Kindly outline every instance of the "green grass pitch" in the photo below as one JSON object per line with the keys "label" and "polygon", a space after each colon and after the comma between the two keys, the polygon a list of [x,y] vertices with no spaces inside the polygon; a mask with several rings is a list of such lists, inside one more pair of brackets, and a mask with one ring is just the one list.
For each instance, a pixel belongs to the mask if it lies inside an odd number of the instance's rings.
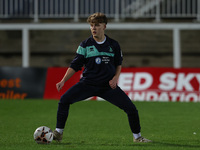
{"label": "green grass pitch", "polygon": [[55,128],[57,107],[58,101],[54,100],[0,100],[0,149],[3,150],[139,150],[196,150],[200,149],[200,103],[158,102],[134,102],[139,111],[140,118],[142,129],[142,135],[147,138],[153,140],[153,143],[133,143],[133,138],[128,123],[126,115],[123,111],[105,101],[83,101],[71,105],[69,116],[64,133],[63,141],[57,144],[54,140],[50,145],[41,145],[36,143],[33,138],[33,134],[36,128],[44,125],[50,127],[53,131]]}

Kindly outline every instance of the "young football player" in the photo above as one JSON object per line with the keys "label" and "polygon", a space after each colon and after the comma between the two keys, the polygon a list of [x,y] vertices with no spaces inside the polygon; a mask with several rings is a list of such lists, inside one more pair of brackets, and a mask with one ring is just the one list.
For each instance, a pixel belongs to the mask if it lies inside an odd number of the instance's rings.
{"label": "young football player", "polygon": [[126,94],[122,90],[117,84],[119,76],[121,71],[122,63],[122,53],[118,42],[105,35],[105,31],[107,23],[107,17],[102,13],[94,13],[88,17],[87,21],[90,25],[91,35],[88,39],[84,40],[79,46],[76,53],[76,56],[69,67],[61,81],[56,84],[57,90],[60,91],[64,85],[66,81],[70,79],[74,74],[76,72],[80,70],[84,67],[83,75],[79,82],[73,86],[61,96],[58,106],[57,115],[57,121],[56,128],[53,133],[54,133],[54,140],[61,141],[63,136],[63,133],[66,121],[67,121],[70,105],[76,102],[81,101],[93,96],[98,96],[102,98],[123,110],[127,115],[130,127],[133,134],[133,141],[136,142],[151,142],[151,141],[141,136],[141,130],[138,112],[135,106]]}

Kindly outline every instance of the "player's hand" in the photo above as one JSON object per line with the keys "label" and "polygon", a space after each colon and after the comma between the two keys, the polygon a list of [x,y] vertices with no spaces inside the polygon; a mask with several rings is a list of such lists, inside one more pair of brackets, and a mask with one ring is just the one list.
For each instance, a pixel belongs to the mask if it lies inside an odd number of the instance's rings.
{"label": "player's hand", "polygon": [[56,87],[59,93],[60,89],[61,90],[64,85],[64,82],[61,81],[56,84]]}
{"label": "player's hand", "polygon": [[113,79],[109,81],[109,84],[112,89],[115,89],[117,86],[117,81],[118,81],[114,76]]}

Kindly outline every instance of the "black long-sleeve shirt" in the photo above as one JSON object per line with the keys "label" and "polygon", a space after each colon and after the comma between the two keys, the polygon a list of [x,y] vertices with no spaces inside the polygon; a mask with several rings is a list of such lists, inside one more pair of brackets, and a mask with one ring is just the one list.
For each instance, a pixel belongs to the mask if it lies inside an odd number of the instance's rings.
{"label": "black long-sleeve shirt", "polygon": [[117,41],[114,40],[110,38],[106,35],[106,40],[103,44],[99,44],[94,40],[92,36],[87,39],[80,44],[78,48],[76,53],[76,57],[74,59],[71,63],[70,67],[77,71],[81,70],[84,65],[84,67],[83,76],[79,82],[83,82],[87,84],[98,86],[109,86],[109,82],[113,77],[114,76],[116,71],[116,67],[122,64],[122,59],[123,61],[121,49]]}

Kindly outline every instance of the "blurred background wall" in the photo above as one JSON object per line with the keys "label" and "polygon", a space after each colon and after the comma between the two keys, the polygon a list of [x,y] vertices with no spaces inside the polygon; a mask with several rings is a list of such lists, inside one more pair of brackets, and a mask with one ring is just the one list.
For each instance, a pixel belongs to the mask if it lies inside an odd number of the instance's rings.
{"label": "blurred background wall", "polygon": [[[56,23],[64,23],[68,24],[75,23],[86,23],[86,20],[89,15],[95,12],[102,12],[106,14],[109,19],[109,23],[143,23],[160,24],[164,23],[191,24],[198,24],[200,20],[200,0],[0,0],[0,24],[33,24]],[[129,30],[125,28],[122,30],[107,30],[106,34],[112,38],[116,39],[120,43],[124,58],[123,67],[173,67],[173,34],[171,30]],[[69,66],[69,64],[74,57],[77,48],[81,41],[82,41],[91,35],[88,25],[88,30],[29,30],[30,67],[36,67]],[[0,30],[0,66],[22,66],[22,30]],[[181,67],[200,67],[200,29],[194,30],[180,30],[181,54]]]}

